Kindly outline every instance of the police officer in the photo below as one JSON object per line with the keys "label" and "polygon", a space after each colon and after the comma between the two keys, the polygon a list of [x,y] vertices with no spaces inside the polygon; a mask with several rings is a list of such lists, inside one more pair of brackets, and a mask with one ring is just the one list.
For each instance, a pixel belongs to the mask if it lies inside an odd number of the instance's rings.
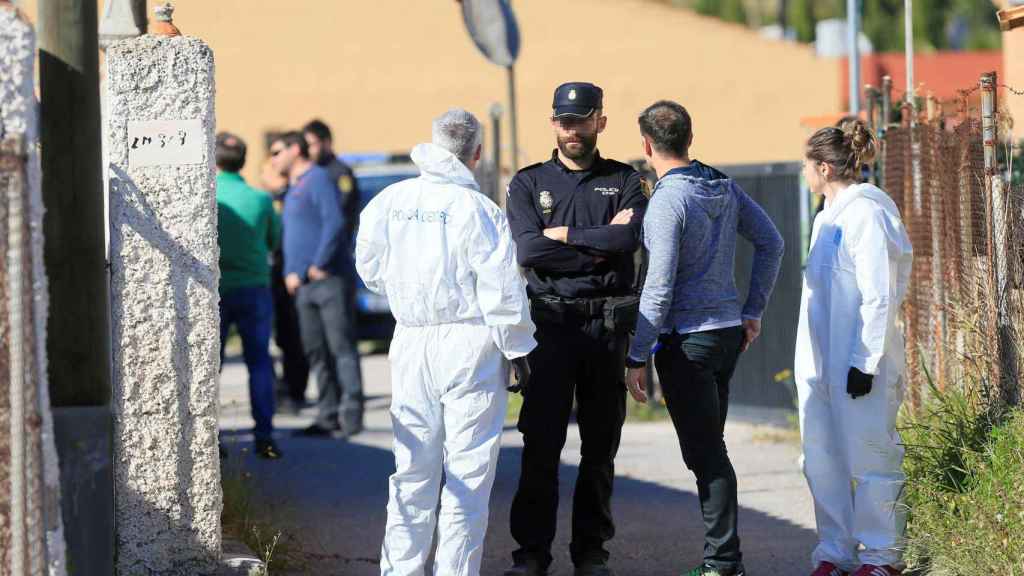
{"label": "police officer", "polygon": [[639,174],[629,165],[601,157],[595,144],[607,121],[602,111],[603,91],[592,83],[573,82],[561,85],[555,90],[551,123],[558,144],[549,161],[523,168],[510,183],[507,203],[508,221],[517,246],[518,263],[525,269],[538,346],[528,357],[534,371],[517,426],[525,439],[519,484],[511,511],[511,532],[520,547],[513,554],[514,565],[504,573],[508,576],[547,575],[556,528],[559,462],[575,397],[583,453],[574,493],[571,551],[576,576],[611,575],[604,543],[615,534],[610,507],[616,454],[625,414],[624,362],[629,330],[635,322],[634,252],[639,248],[642,218],[647,202]]}

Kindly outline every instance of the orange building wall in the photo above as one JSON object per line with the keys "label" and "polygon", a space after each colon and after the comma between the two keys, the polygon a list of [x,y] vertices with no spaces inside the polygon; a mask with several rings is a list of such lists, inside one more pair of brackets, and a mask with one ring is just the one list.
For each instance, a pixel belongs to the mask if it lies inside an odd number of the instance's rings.
{"label": "orange building wall", "polygon": [[[244,174],[253,179],[262,156],[262,136],[266,131],[296,127],[316,115],[331,124],[340,151],[401,151],[429,138],[429,120],[451,106],[464,106],[485,121],[491,103],[507,101],[506,74],[479,55],[464,29],[458,4],[451,0],[291,0],[176,0],[175,22],[185,34],[201,37],[213,47],[216,63],[218,129],[234,131],[249,141],[253,153]],[[668,98],[682,102],[694,116],[694,155],[708,162],[724,164],[798,160],[807,132],[799,123],[801,117],[838,112],[841,100],[836,60],[817,59],[811,46],[763,39],[748,29],[646,0],[515,0],[524,45],[517,66],[521,165],[545,159],[554,143],[548,122],[552,91],[561,81],[590,80],[605,88],[605,105],[609,123],[599,145],[605,156],[626,159],[640,156],[635,116],[655,99]],[[21,6],[34,18],[36,0],[25,0]]]}
{"label": "orange building wall", "polygon": [[[988,51],[956,52],[944,51],[914,55],[914,79],[918,96],[933,95],[942,101],[954,101],[958,96],[960,90],[967,90],[978,86],[983,73],[995,71],[1001,78],[1003,74],[1004,56],[1002,50]],[[880,87],[883,75],[892,76],[894,100],[901,99],[906,91],[906,59],[904,53],[876,53],[861,57],[862,83]],[[847,99],[849,80],[847,59],[842,59],[840,63],[840,77],[845,103]]]}

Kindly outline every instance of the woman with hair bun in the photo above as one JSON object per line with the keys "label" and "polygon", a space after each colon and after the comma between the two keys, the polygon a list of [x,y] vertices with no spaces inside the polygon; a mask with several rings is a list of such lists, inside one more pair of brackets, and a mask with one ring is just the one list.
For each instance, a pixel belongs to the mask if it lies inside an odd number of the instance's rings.
{"label": "woman with hair bun", "polygon": [[812,555],[813,576],[892,576],[901,574],[905,516],[898,501],[905,479],[902,469],[904,451],[895,424],[903,396],[904,338],[894,322],[907,289],[912,261],[912,247],[896,206],[887,194],[870,183],[861,183],[861,169],[875,158],[876,139],[859,119],[817,131],[807,142],[802,174],[812,192],[825,196],[825,209],[815,218],[805,273],[796,347],[795,365],[805,474],[814,500],[819,542]]}

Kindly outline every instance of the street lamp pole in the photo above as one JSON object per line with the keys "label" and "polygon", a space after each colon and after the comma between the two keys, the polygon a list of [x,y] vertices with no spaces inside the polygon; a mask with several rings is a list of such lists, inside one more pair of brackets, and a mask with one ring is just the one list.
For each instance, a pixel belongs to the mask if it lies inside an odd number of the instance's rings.
{"label": "street lamp pole", "polygon": [[860,13],[858,0],[847,0],[847,36],[849,67],[849,113],[854,116],[860,115],[860,52],[859,47]]}

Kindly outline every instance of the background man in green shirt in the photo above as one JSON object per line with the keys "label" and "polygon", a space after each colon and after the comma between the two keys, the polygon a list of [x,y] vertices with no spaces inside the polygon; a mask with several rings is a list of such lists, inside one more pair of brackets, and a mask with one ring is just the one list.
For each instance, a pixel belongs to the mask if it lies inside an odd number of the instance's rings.
{"label": "background man in green shirt", "polygon": [[221,358],[231,325],[235,325],[242,340],[244,358],[249,374],[250,401],[254,422],[255,454],[268,459],[279,458],[282,454],[272,438],[272,420],[275,408],[273,364],[268,350],[273,320],[273,303],[270,285],[269,253],[276,248],[280,240],[281,224],[269,194],[249,186],[238,173],[245,164],[246,146],[240,138],[228,133],[219,133],[216,142],[218,225],[221,278],[220,284]]}

